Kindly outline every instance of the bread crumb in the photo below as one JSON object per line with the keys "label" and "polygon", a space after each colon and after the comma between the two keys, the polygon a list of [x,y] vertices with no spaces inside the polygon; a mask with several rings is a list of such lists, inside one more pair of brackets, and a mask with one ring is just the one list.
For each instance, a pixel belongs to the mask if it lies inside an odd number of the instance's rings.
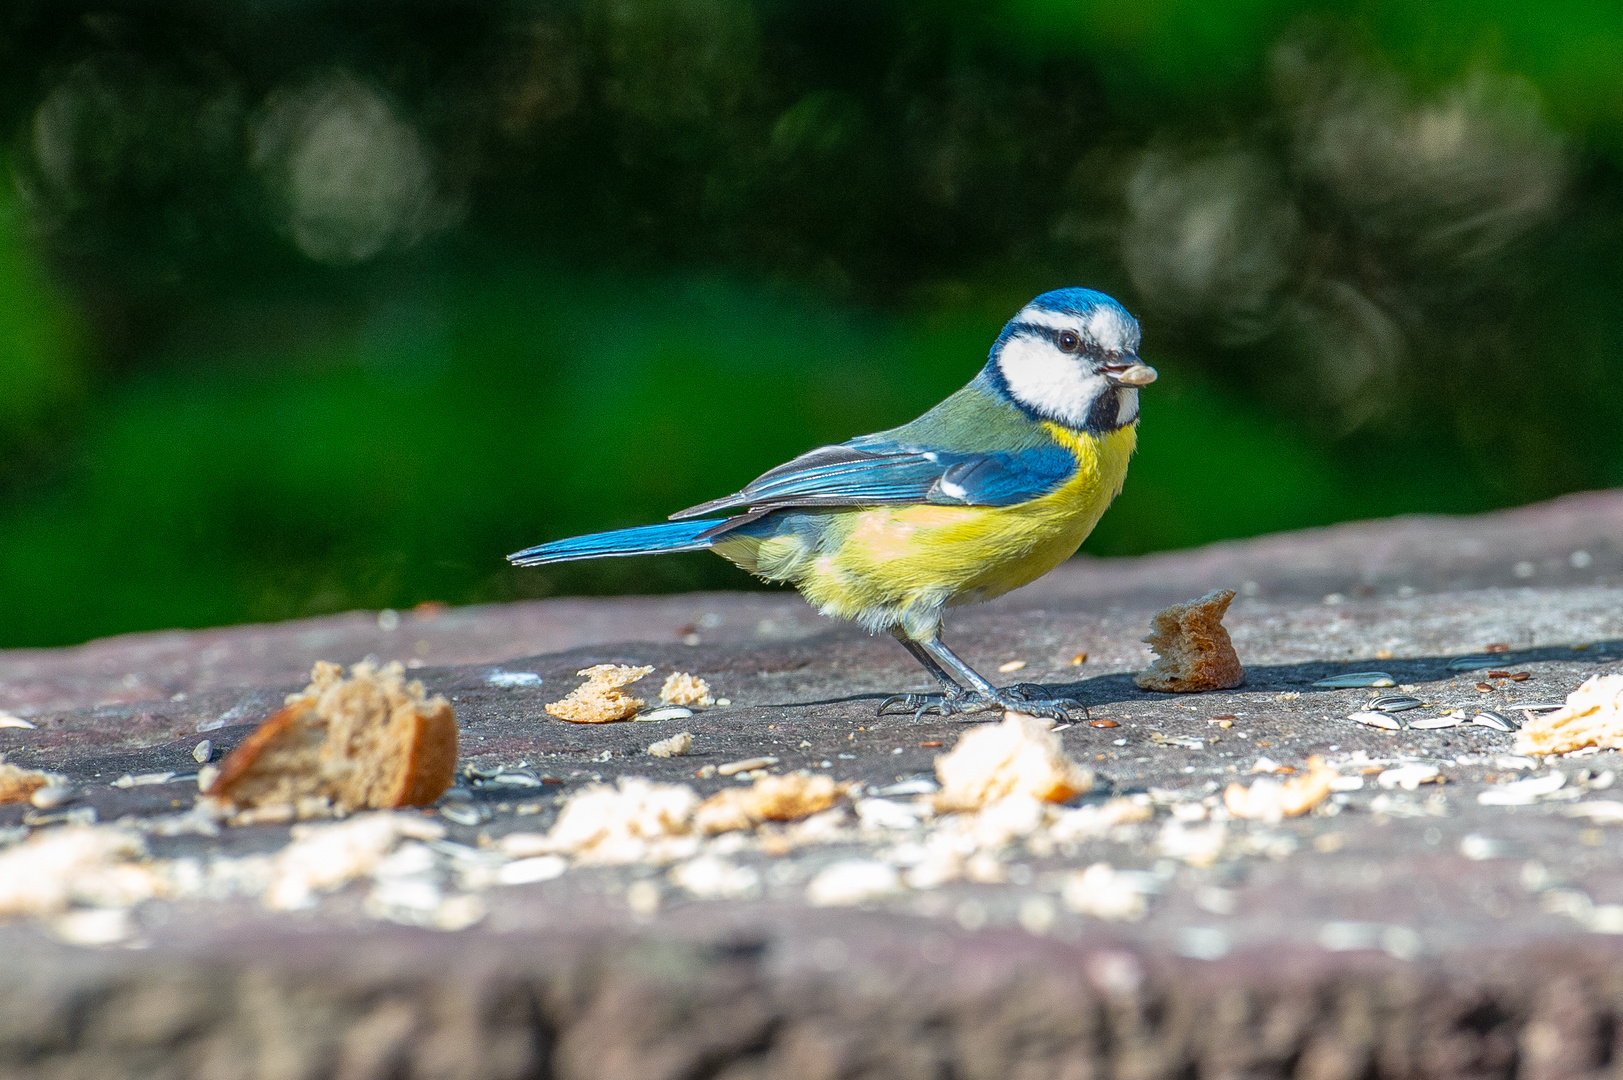
{"label": "bread crumb", "polygon": [[693,831],[692,818],[700,800],[696,791],[685,785],[664,784],[637,777],[622,777],[617,786],[591,785],[569,798],[551,831],[538,842],[532,835],[503,849],[514,855],[565,854],[582,863],[605,865],[645,862],[670,862],[696,855],[700,841]]}
{"label": "bread crumb", "polygon": [[403,838],[430,840],[443,838],[444,828],[431,820],[407,814],[375,813],[334,824],[295,826],[292,832],[293,842],[275,856],[271,881],[262,898],[264,905],[274,910],[293,910],[314,905],[318,893],[330,891],[373,871]]}
{"label": "bread crumb", "polygon": [[1108,864],[1100,862],[1068,875],[1062,890],[1062,899],[1067,907],[1074,912],[1112,921],[1135,921],[1142,918],[1148,909],[1142,876],[1117,870]]}
{"label": "bread crumb", "polygon": [[936,772],[942,786],[934,798],[938,811],[977,810],[1012,794],[1026,795],[1047,802],[1061,802],[1091,789],[1094,775],[1066,755],[1052,721],[1010,711],[999,725],[976,728],[962,736],[951,752],[936,759]]}
{"label": "bread crumb", "polygon": [[652,756],[666,758],[685,755],[690,752],[693,742],[693,734],[683,731],[665,739],[654,742],[648,746],[647,751]]}
{"label": "bread crumb", "polygon": [[76,902],[106,907],[127,906],[150,898],[163,891],[161,878],[149,868],[131,863],[147,853],[141,836],[116,827],[70,826],[40,832],[0,854],[0,917],[57,915]]}
{"label": "bread crumb", "polygon": [[1276,822],[1286,817],[1300,816],[1327,798],[1332,790],[1331,784],[1339,775],[1338,771],[1328,766],[1320,756],[1308,758],[1307,771],[1281,783],[1266,777],[1258,779],[1248,788],[1238,783],[1231,783],[1224,791],[1224,803],[1230,814],[1238,818]]}
{"label": "bread crumb", "polygon": [[709,706],[715,704],[709,684],[705,680],[684,672],[674,672],[665,680],[660,693],[660,699],[663,704],[687,706]]}
{"label": "bread crumb", "polygon": [[384,809],[433,803],[453,782],[459,735],[453,711],[444,697],[428,697],[420,681],[407,682],[398,661],[379,669],[364,661],[353,666],[347,679],[341,666],[323,661],[314,666],[311,683],[302,693],[289,695],[284,708],[269,718],[222,761],[206,792],[212,800],[250,813],[252,820],[320,816],[332,807],[342,812],[365,808]]}
{"label": "bread crumb", "polygon": [[52,779],[51,775],[41,771],[28,769],[0,761],[0,804],[28,801],[36,791],[49,785]]}
{"label": "bread crumb", "polygon": [[545,705],[545,711],[554,716],[573,723],[602,723],[628,719],[646,702],[622,693],[622,688],[643,678],[654,669],[650,666],[599,664],[576,672],[578,676],[584,677],[588,680],[561,700]]}
{"label": "bread crumb", "polygon": [[826,775],[801,771],[780,776],[766,776],[756,781],[751,787],[726,789],[702,803],[695,812],[695,824],[699,831],[707,835],[751,829],[765,821],[785,822],[798,820],[829,809],[848,791],[848,785],[838,783]]}
{"label": "bread crumb", "polygon": [[1623,749],[1623,674],[1593,675],[1568,695],[1564,708],[1530,719],[1517,734],[1514,749],[1518,755],[1548,755],[1568,753],[1589,746],[1601,749]]}
{"label": "bread crumb", "polygon": [[1236,593],[1226,589],[1212,592],[1194,601],[1170,606],[1153,616],[1151,634],[1143,640],[1158,654],[1151,667],[1135,676],[1135,684],[1144,689],[1166,692],[1193,692],[1237,687],[1243,683],[1245,676],[1229,635],[1220,622]]}

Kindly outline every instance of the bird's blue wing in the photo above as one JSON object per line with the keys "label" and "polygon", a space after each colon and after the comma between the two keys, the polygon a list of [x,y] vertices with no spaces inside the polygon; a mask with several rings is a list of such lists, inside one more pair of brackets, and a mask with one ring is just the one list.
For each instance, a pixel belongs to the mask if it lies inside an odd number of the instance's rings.
{"label": "bird's blue wing", "polygon": [[672,514],[673,519],[697,517],[723,509],[744,508],[757,513],[787,507],[843,507],[922,504],[985,506],[1014,505],[1054,491],[1075,473],[1077,465],[1072,453],[1058,445],[991,453],[964,453],[865,441],[863,445],[822,446],[766,473],[739,492]]}

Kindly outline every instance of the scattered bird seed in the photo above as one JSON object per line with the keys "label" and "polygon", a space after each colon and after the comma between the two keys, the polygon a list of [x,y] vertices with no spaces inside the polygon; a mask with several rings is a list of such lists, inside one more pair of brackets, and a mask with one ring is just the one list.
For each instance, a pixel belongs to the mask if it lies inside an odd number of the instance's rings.
{"label": "scattered bird seed", "polygon": [[1511,673],[1504,670],[1492,670],[1488,672],[1487,677],[1491,679],[1505,679],[1510,678]]}
{"label": "scattered bird seed", "polygon": [[1009,673],[1021,670],[1027,666],[1027,662],[1023,660],[1011,660],[1000,665],[997,669],[999,673]]}
{"label": "scattered bird seed", "polygon": [[1471,722],[1475,725],[1484,727],[1503,732],[1513,732],[1518,726],[1500,713],[1489,710],[1483,710],[1473,717]]}
{"label": "scattered bird seed", "polygon": [[1096,728],[1114,728],[1119,726],[1118,722],[1106,719],[1102,719],[1089,722],[1089,726]]}
{"label": "scattered bird seed", "polygon": [[1419,699],[1404,694],[1393,694],[1378,697],[1369,703],[1369,708],[1379,711],[1389,713],[1404,711],[1423,706],[1424,702]]}
{"label": "scattered bird seed", "polygon": [[939,748],[944,745],[942,740],[926,740],[918,742],[919,748]]}
{"label": "scattered bird seed", "polygon": [[1446,666],[1447,670],[1461,672],[1495,668],[1503,662],[1498,657],[1481,655],[1472,655],[1454,658]]}
{"label": "scattered bird seed", "polygon": [[1507,643],[1492,643],[1483,647],[1483,652],[1488,653],[1503,653],[1510,651],[1510,645]]}
{"label": "scattered bird seed", "polygon": [[655,709],[643,714],[636,715],[632,719],[636,721],[652,722],[673,719],[684,719],[693,716],[693,710],[679,706],[669,706]]}
{"label": "scattered bird seed", "polygon": [[732,776],[736,774],[766,768],[779,763],[779,758],[772,756],[765,756],[726,763],[717,767],[717,774],[723,776]]}
{"label": "scattered bird seed", "polygon": [[212,742],[208,739],[203,739],[194,748],[192,752],[193,759],[201,765],[210,761],[212,756]]}
{"label": "scattered bird seed", "polygon": [[1542,712],[1559,710],[1566,707],[1566,702],[1541,702],[1539,703],[1521,703],[1510,706],[1514,709],[1525,712]]}
{"label": "scattered bird seed", "polygon": [[1386,730],[1400,730],[1402,726],[1399,722],[1383,712],[1370,710],[1364,710],[1348,715],[1346,719],[1359,723]]}
{"label": "scattered bird seed", "polygon": [[1479,682],[1475,684],[1476,690],[1483,693],[1492,692],[1494,688],[1492,685],[1486,682]]}
{"label": "scattered bird seed", "polygon": [[1070,659],[1070,666],[1079,666],[1088,661],[1088,654],[1084,651],[1076,654]]}
{"label": "scattered bird seed", "polygon": [[1396,681],[1391,675],[1384,672],[1373,671],[1342,674],[1315,681],[1311,685],[1315,687],[1328,688],[1349,688],[1388,687],[1396,685]]}
{"label": "scattered bird seed", "polygon": [[4,712],[0,712],[0,728],[10,728],[33,729],[37,726],[27,720]]}
{"label": "scattered bird seed", "polygon": [[1461,718],[1451,715],[1433,717],[1424,717],[1412,721],[1407,725],[1411,729],[1439,729],[1459,726],[1462,722]]}

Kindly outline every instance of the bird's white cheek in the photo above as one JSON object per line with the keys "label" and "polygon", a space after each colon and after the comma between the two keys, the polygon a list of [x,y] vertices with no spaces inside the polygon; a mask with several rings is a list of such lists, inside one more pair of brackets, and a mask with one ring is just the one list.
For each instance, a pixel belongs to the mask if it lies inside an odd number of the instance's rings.
{"label": "bird's white cheek", "polygon": [[999,357],[999,367],[1011,394],[1021,404],[1072,427],[1083,427],[1094,398],[1109,387],[1103,377],[1085,372],[1074,358],[1060,352],[1046,341],[1028,337],[1016,337],[1006,343]]}
{"label": "bird's white cheek", "polygon": [[1117,422],[1124,427],[1138,419],[1139,409],[1139,397],[1137,387],[1123,387],[1117,390],[1119,403]]}

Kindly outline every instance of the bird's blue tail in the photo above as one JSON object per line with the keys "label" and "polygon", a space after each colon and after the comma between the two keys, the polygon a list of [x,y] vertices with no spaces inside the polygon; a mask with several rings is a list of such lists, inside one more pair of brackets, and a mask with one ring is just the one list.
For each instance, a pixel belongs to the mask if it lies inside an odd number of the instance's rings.
{"label": "bird's blue tail", "polygon": [[702,550],[711,546],[713,538],[702,535],[723,522],[712,520],[670,522],[630,528],[560,540],[532,547],[508,556],[508,560],[515,565],[524,567],[587,559]]}

